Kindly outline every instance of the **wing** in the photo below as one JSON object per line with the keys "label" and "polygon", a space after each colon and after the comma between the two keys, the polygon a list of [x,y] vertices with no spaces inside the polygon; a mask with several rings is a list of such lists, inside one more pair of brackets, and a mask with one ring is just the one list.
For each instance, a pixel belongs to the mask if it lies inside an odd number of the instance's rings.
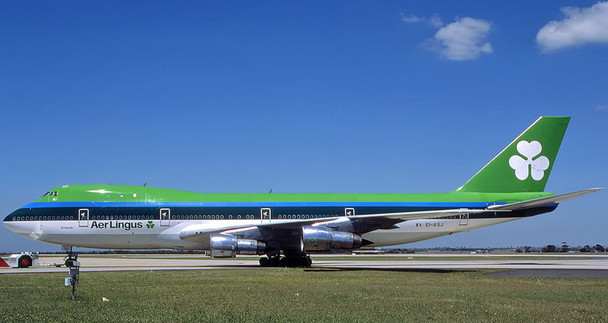
{"label": "wing", "polygon": [[180,239],[194,241],[203,243],[209,241],[210,234],[221,233],[233,233],[254,228],[276,230],[290,230],[299,229],[304,226],[334,223],[339,224],[348,222],[356,227],[351,229],[357,233],[362,233],[382,228],[385,229],[391,229],[397,223],[408,220],[423,219],[452,216],[465,214],[489,212],[485,209],[448,209],[446,210],[423,211],[407,212],[387,213],[347,216],[310,219],[292,220],[276,220],[271,223],[262,223],[254,225],[249,224],[245,225],[225,225],[193,224],[186,227],[180,232]]}

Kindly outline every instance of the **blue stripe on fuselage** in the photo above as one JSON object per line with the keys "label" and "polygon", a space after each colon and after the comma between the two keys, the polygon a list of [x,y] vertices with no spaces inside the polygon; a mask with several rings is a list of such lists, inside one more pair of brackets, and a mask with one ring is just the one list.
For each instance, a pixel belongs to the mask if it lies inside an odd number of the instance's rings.
{"label": "blue stripe on fuselage", "polygon": [[505,203],[481,202],[353,202],[346,201],[342,202],[37,202],[29,203],[21,208],[41,208],[64,207],[77,207],[81,208],[96,207],[165,207],[169,208],[174,207],[412,207],[435,208],[484,208],[490,205],[500,205]]}

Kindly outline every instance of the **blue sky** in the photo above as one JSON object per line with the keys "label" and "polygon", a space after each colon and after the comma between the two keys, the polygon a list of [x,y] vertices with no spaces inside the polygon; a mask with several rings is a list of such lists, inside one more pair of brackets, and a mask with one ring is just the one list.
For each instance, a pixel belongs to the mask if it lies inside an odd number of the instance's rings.
{"label": "blue sky", "polygon": [[[5,215],[58,185],[104,183],[153,186],[204,192],[411,192],[444,192],[460,186],[540,115],[573,116],[546,190],[559,193],[606,185],[608,157],[608,3],[593,1],[506,2],[470,1],[447,2],[429,1],[328,1],[215,2],[197,1],[11,2],[0,2],[0,106],[3,120],[0,130],[0,213]],[[605,191],[562,204],[554,213],[411,245],[418,246],[488,247],[555,244],[565,240],[572,244],[608,244],[605,232],[608,222],[603,204]],[[31,242],[0,227],[0,250],[59,250],[57,246]]]}

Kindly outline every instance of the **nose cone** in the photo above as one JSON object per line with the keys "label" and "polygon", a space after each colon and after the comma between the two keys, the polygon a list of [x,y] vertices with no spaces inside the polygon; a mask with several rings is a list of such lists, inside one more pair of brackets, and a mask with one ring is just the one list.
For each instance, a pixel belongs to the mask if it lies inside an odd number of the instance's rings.
{"label": "nose cone", "polygon": [[13,232],[18,233],[18,229],[17,228],[15,218],[15,214],[16,210],[5,217],[3,221],[3,225],[8,229]]}
{"label": "nose cone", "polygon": [[44,234],[43,229],[43,224],[35,214],[32,214],[32,209],[27,206],[16,210],[10,214],[4,219],[3,223],[6,228],[15,233],[30,239],[43,241]]}
{"label": "nose cone", "polygon": [[6,228],[11,231],[22,236],[32,239],[37,240],[39,235],[35,235],[35,229],[37,222],[33,221],[23,221],[26,219],[23,215],[23,209],[18,209],[10,214],[4,218],[3,223]]}

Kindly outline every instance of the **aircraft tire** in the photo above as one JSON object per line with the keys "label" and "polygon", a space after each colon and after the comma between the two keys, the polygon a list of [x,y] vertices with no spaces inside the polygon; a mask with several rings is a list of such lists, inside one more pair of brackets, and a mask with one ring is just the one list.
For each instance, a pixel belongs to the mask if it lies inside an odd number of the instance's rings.
{"label": "aircraft tire", "polygon": [[292,267],[290,266],[291,262],[291,258],[287,257],[282,257],[279,262],[279,266],[282,267]]}
{"label": "aircraft tire", "polygon": [[269,258],[265,257],[261,257],[263,258],[260,258],[259,263],[261,267],[269,267],[271,266],[271,262]]}
{"label": "aircraft tire", "polygon": [[283,260],[278,257],[261,257],[259,261],[261,267],[277,267],[282,266],[283,262],[281,261]]}
{"label": "aircraft tire", "polygon": [[309,256],[302,256],[298,257],[285,257],[281,258],[280,262],[280,266],[285,267],[310,267],[312,263],[312,261]]}
{"label": "aircraft tire", "polygon": [[22,256],[21,256],[18,261],[18,267],[21,268],[27,268],[31,266],[32,264],[32,259],[30,256],[26,255]]}
{"label": "aircraft tire", "polygon": [[270,266],[273,267],[279,267],[281,263],[279,262],[281,261],[280,257],[276,256],[278,257],[274,257],[270,258]]}
{"label": "aircraft tire", "polygon": [[304,257],[303,262],[303,267],[310,267],[312,265],[312,261],[310,257],[309,256],[305,256],[307,257]]}

